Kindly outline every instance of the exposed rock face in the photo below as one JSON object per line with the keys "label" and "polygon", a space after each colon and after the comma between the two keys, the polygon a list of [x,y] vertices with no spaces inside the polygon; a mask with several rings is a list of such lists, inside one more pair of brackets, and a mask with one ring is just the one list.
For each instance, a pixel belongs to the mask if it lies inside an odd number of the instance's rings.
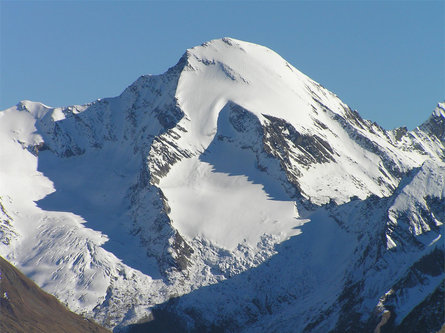
{"label": "exposed rock face", "polygon": [[412,324],[416,314],[432,329],[440,328],[441,320],[433,320],[431,314],[444,309],[438,298],[445,275],[443,268],[443,225],[445,217],[444,191],[445,187],[444,105],[440,103],[429,119],[413,131],[402,128],[388,131],[362,117],[325,88],[301,73],[274,52],[258,45],[225,38],[188,50],[176,65],[160,76],[142,76],[118,97],[99,100],[86,105],[55,109],[28,100],[0,113],[0,158],[9,162],[0,164],[0,253],[75,311],[118,331],[130,325],[132,330],[235,331],[299,331],[303,332],[386,331],[418,326]]}
{"label": "exposed rock face", "polygon": [[435,111],[427,121],[418,128],[428,134],[431,138],[431,140],[438,139],[443,145],[445,142],[445,119],[444,121],[445,108],[444,104],[439,104]]}
{"label": "exposed rock face", "polygon": [[399,333],[406,332],[443,332],[444,328],[443,315],[444,303],[445,281],[442,281],[438,287],[425,299],[412,310],[403,320],[398,326],[388,324],[386,328],[381,332],[395,332]]}

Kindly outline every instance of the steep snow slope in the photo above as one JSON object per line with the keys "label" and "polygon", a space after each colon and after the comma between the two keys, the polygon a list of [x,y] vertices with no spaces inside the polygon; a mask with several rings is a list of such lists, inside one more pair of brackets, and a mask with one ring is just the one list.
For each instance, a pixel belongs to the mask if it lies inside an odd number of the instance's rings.
{"label": "steep snow slope", "polygon": [[[38,147],[43,148],[43,139],[36,131],[35,124],[44,117],[50,117],[61,110],[53,110],[37,103],[23,102],[16,107],[2,112],[0,121],[2,140],[2,147],[0,161],[1,174],[0,199],[2,216],[1,221],[1,253],[7,255],[8,259],[18,264],[29,277],[68,305],[74,311],[85,312],[90,316],[95,306],[106,298],[107,289],[114,281],[123,283],[129,278],[140,279],[139,283],[149,285],[153,283],[151,278],[120,264],[120,260],[111,253],[104,250],[102,246],[107,240],[107,236],[97,231],[84,227],[85,219],[70,212],[56,211],[44,211],[34,203],[54,191],[53,183],[37,170],[37,157],[31,153]],[[77,185],[77,181],[72,179],[75,174],[64,178],[66,182]],[[77,200],[76,196],[72,195],[68,200]],[[84,191],[84,195],[92,194]],[[81,191],[87,190],[81,187]]]}
{"label": "steep snow slope", "polygon": [[[188,50],[176,65],[160,76],[142,76],[118,97],[99,100],[88,105],[54,109],[28,100],[0,113],[0,171],[1,235],[0,254],[19,266],[30,277],[77,312],[83,312],[109,328],[119,328],[149,317],[154,306],[188,293],[173,306],[169,303],[155,310],[180,315],[186,328],[217,325],[233,330],[269,328],[282,331],[290,327],[319,331],[376,326],[386,303],[397,316],[396,325],[443,280],[443,269],[413,284],[409,274],[430,253],[443,253],[440,243],[444,218],[443,169],[445,137],[444,103],[439,105],[427,122],[411,132],[403,128],[387,131],[358,115],[336,97],[267,48],[225,37]],[[216,297],[221,300],[213,312],[207,304]],[[229,327],[225,326],[236,312],[238,319]],[[359,317],[346,316],[351,307]]]}
{"label": "steep snow slope", "polygon": [[[301,176],[296,172],[301,191],[315,203],[328,202],[330,197],[343,203],[349,198],[340,194],[357,195],[362,198],[372,193],[380,196],[389,194],[397,184],[397,173],[419,165],[430,155],[440,156],[443,152],[429,150],[427,155],[412,151],[397,155],[398,144],[391,139],[389,134],[376,125],[361,119],[334,95],[294,68],[274,52],[264,47],[231,39],[221,39],[187,51],[188,66],[179,81],[176,95],[179,103],[186,116],[180,124],[189,131],[178,142],[185,141],[197,150],[208,147],[218,129],[217,123],[221,108],[229,101],[240,106],[252,114],[266,130],[263,134],[266,147],[288,142],[293,150],[288,162],[288,169],[300,170]],[[275,142],[274,131],[285,138],[285,142]],[[427,143],[421,142],[419,150],[428,150]],[[257,138],[244,138],[248,143]],[[385,159],[391,159],[394,165]]]}

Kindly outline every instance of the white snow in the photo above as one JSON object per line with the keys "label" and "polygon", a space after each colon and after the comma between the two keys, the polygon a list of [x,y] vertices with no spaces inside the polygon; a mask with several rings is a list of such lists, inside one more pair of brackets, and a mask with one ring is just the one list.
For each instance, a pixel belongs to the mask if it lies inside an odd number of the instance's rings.
{"label": "white snow", "polygon": [[[335,148],[334,163],[314,164],[305,170],[299,183],[304,196],[316,204],[325,204],[331,198],[338,203],[347,202],[352,195],[365,198],[371,194],[388,197],[399,182],[387,172],[383,175],[379,168],[384,169],[382,157],[376,153],[363,148],[350,135],[342,125],[334,119],[338,116],[345,117],[345,109],[349,108],[335,95],[325,89],[289,64],[276,53],[264,47],[230,38],[214,40],[187,51],[189,67],[181,74],[176,92],[176,97],[181,108],[186,115],[179,125],[188,130],[177,141],[178,145],[199,155],[209,146],[218,130],[217,123],[220,112],[228,102],[238,104],[258,117],[261,123],[265,122],[264,114],[287,120],[300,134],[318,135]],[[373,141],[392,157],[403,171],[420,166],[429,156],[411,151],[400,152],[377,127],[372,125],[373,133],[356,125],[355,130]],[[327,125],[328,130],[320,130],[315,119]],[[322,108],[319,103],[327,107],[328,111]],[[302,166],[294,165],[297,169]]]}
{"label": "white snow", "polygon": [[437,117],[440,117],[445,118],[445,102],[441,102],[443,103],[439,103],[435,109],[433,114]]}
{"label": "white snow", "polygon": [[[35,120],[31,113],[24,111],[20,111],[15,107],[0,112],[0,140],[1,144],[0,155],[0,197],[9,197],[17,201],[19,206],[17,208],[22,214],[35,206],[33,201],[41,199],[53,191],[52,183],[37,171],[37,158],[24,148],[28,146],[36,145],[43,141],[41,137],[37,132],[34,126]],[[26,233],[26,227],[23,231]]]}
{"label": "white snow", "polygon": [[[347,209],[344,228],[327,215],[329,211],[299,212],[290,188],[296,190],[287,178],[286,171],[294,171],[303,196],[318,206],[333,200],[339,204],[348,203],[353,195],[365,200],[372,194],[382,197],[392,196],[402,177],[388,171],[388,164],[401,173],[423,166],[409,187],[402,189],[390,207],[390,223],[395,214],[427,207],[423,198],[428,195],[443,198],[445,194],[445,168],[440,160],[444,145],[418,129],[396,141],[394,132],[384,132],[368,121],[358,124],[351,121],[347,129],[339,119],[346,121],[348,107],[333,94],[297,70],[272,50],[250,43],[227,38],[210,42],[187,51],[187,65],[179,75],[142,76],[119,97],[80,106],[55,108],[24,100],[16,106],[0,112],[0,227],[6,226],[18,235],[8,244],[0,242],[0,253],[74,310],[112,327],[140,321],[154,305],[204,286],[218,282],[257,266],[260,276],[269,259],[279,269],[290,262],[284,283],[274,270],[267,273],[274,286],[272,296],[283,295],[295,290],[300,313],[290,306],[283,316],[289,321],[297,312],[301,325],[316,316],[302,304],[325,309],[335,302],[344,284],[342,274],[362,253],[353,254],[357,234],[366,236],[383,223],[375,217],[362,220],[363,211],[355,212],[353,202]],[[264,152],[262,131],[269,121],[266,115],[284,119],[301,135],[318,137],[333,147],[332,160],[305,164],[298,160],[306,151],[287,138],[290,149],[282,154],[283,160]],[[163,253],[163,245],[168,246],[175,228],[194,250],[185,271],[160,272],[153,253]],[[370,272],[365,308],[370,313],[379,296],[391,287],[376,280]],[[412,221],[411,232],[427,246],[435,246],[441,238],[426,226]],[[176,127],[166,130],[157,114],[175,107],[185,114]],[[149,172],[160,171],[159,186],[171,210],[165,219],[160,214],[162,202]],[[230,118],[231,106],[236,104],[249,115],[242,122],[243,131],[236,129]],[[411,259],[403,256],[384,272],[388,284],[393,284],[400,262],[407,266]],[[400,248],[396,238],[386,234],[388,246],[395,254]],[[43,144],[43,139],[53,149],[39,152],[34,147]],[[237,295],[228,289],[228,299],[247,299],[248,295]],[[443,117],[443,103],[433,113]],[[326,289],[326,300],[319,293],[319,285]],[[160,225],[168,230],[163,235],[156,227]],[[268,290],[268,280],[257,282]],[[150,242],[138,237],[145,232]],[[252,295],[258,291],[248,282]],[[414,145],[423,147],[423,151],[413,149]]]}
{"label": "white snow", "polygon": [[[0,243],[0,254],[14,264],[48,292],[56,296],[72,310],[81,313],[86,313],[91,316],[93,308],[105,300],[110,283],[121,284],[120,289],[125,290],[126,281],[121,276],[123,271],[137,281],[140,286],[147,286],[154,284],[151,278],[123,264],[113,253],[106,251],[102,247],[109,239],[101,232],[85,227],[85,218],[67,211],[54,211],[42,210],[35,202],[51,194],[56,190],[52,181],[38,171],[38,159],[27,148],[41,143],[42,139],[35,126],[36,120],[42,118],[53,109],[38,103],[26,101],[14,107],[0,112],[0,203],[5,215],[11,219],[13,230],[19,235],[8,244]],[[95,158],[106,159],[101,155],[92,155],[85,164],[77,164],[70,160],[63,160],[66,164],[60,163],[57,172],[63,174],[63,169],[83,167],[82,175],[87,178],[96,180],[95,187],[105,186],[104,192],[113,192],[113,186],[119,186],[118,182],[107,183],[106,174],[103,167],[98,169]],[[78,188],[80,178],[65,177],[63,186],[81,191],[87,187]],[[82,193],[93,197],[97,193],[91,191]],[[158,286],[154,290],[162,290],[162,283],[155,282]],[[65,202],[76,199],[75,196],[65,198]],[[120,163],[121,168],[125,170],[126,164]],[[122,182],[120,174],[114,176]],[[150,296],[153,300],[159,296]],[[145,293],[138,290],[139,295]]]}
{"label": "white snow", "polygon": [[260,240],[261,236],[265,234],[277,236],[280,242],[299,233],[298,227],[309,220],[298,220],[294,201],[273,200],[265,193],[261,185],[249,181],[246,176],[236,176],[214,171],[211,165],[195,157],[176,164],[171,170],[168,177],[162,179],[160,186],[168,199],[168,203],[171,208],[170,216],[174,226],[183,235],[191,239],[198,236],[207,239],[216,245],[233,251],[238,244],[245,243],[254,248]]}
{"label": "white snow", "polygon": [[[179,103],[191,122],[190,135],[186,136],[187,143],[197,148],[206,147],[212,139],[215,132],[218,113],[229,100],[244,107],[257,115],[266,114],[286,119],[305,133],[312,123],[310,116],[312,99],[308,98],[308,86],[314,89],[318,89],[318,85],[313,81],[290,65],[282,58],[274,52],[261,46],[232,39],[224,39],[211,41],[203,46],[196,47],[188,51],[190,65],[193,70],[183,72],[180,78],[176,94]],[[322,96],[322,101],[329,105],[329,97]],[[337,104],[333,109],[340,112]]]}

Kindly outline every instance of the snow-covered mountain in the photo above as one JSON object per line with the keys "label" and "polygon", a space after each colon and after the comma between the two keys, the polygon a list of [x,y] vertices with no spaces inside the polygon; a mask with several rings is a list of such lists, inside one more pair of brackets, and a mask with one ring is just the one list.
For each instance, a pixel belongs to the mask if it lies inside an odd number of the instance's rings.
{"label": "snow-covered mountain", "polygon": [[[427,121],[411,132],[404,128],[387,131],[353,111],[337,97],[265,47],[225,37],[188,50],[175,66],[160,76],[142,76],[118,97],[101,99],[87,105],[54,108],[26,100],[0,113],[0,253],[71,309],[117,331],[135,323],[146,322],[144,328],[171,328],[172,319],[183,331],[310,332],[367,332],[380,331],[429,332],[439,329],[443,322],[444,260],[443,225],[445,218],[445,104],[440,103]],[[420,327],[418,317],[429,323]]]}

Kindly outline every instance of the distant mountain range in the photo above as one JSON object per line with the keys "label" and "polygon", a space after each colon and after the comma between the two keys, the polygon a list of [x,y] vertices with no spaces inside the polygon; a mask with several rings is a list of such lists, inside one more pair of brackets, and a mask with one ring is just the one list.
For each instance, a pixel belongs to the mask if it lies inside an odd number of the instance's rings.
{"label": "distant mountain range", "polygon": [[141,76],[118,97],[101,99],[86,105],[55,108],[26,100],[0,113],[0,254],[72,310],[116,331],[160,332],[436,332],[443,326],[445,277],[444,269],[445,173],[445,103],[440,103],[427,121],[412,131],[402,128],[387,130],[362,117],[321,85],[307,77],[269,48],[225,37],[187,50],[178,63],[163,74]]}

